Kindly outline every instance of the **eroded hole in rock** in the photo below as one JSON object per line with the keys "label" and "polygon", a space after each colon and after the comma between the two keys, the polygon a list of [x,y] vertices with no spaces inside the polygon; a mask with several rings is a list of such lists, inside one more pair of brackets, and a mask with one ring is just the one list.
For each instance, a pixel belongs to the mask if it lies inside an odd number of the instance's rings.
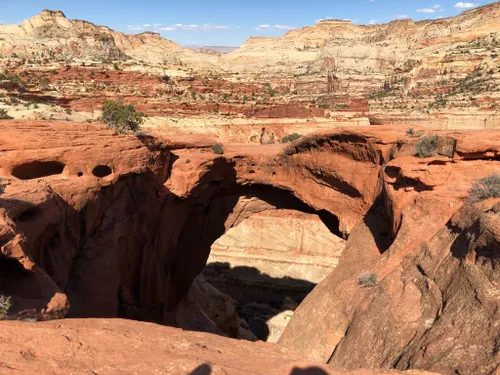
{"label": "eroded hole in rock", "polygon": [[16,221],[23,223],[24,222],[34,221],[41,211],[38,207],[32,207],[22,213],[17,217]]}
{"label": "eroded hole in rock", "polygon": [[13,168],[12,173],[13,176],[22,180],[27,180],[40,178],[49,176],[54,175],[62,174],[65,166],[64,164],[56,161],[35,161],[23,164],[22,164]]}
{"label": "eroded hole in rock", "polygon": [[92,170],[92,174],[97,177],[99,178],[103,178],[108,176],[112,174],[112,171],[110,167],[105,165],[98,165]]}

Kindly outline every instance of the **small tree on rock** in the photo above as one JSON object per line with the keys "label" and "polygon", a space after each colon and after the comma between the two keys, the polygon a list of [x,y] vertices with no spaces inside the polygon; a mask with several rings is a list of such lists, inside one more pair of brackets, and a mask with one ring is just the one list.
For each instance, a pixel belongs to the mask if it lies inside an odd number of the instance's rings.
{"label": "small tree on rock", "polygon": [[13,119],[13,117],[8,115],[7,111],[4,109],[0,109],[0,120],[6,120]]}
{"label": "small tree on rock", "polygon": [[474,182],[471,189],[469,199],[470,202],[473,203],[477,202],[491,198],[500,198],[500,174],[494,173],[491,175]]}
{"label": "small tree on rock", "polygon": [[422,158],[429,157],[435,154],[437,150],[439,142],[439,136],[434,136],[430,136],[422,137],[416,145],[416,153],[418,157]]}
{"label": "small tree on rock", "polygon": [[2,295],[0,295],[0,320],[2,320],[6,317],[8,312],[12,305],[11,303],[11,299],[10,297],[6,297]]}
{"label": "small tree on rock", "polygon": [[101,120],[107,124],[111,129],[115,130],[119,135],[130,131],[135,132],[139,130],[144,120],[145,114],[136,110],[132,104],[123,104],[110,100],[104,102],[102,110]]}

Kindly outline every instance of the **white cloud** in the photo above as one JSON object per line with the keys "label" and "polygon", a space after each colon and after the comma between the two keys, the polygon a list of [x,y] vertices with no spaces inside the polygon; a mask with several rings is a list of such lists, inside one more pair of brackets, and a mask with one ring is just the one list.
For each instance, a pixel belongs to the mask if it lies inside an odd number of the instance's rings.
{"label": "white cloud", "polygon": [[467,9],[475,7],[479,5],[480,4],[471,3],[461,2],[457,2],[454,7],[458,9]]}
{"label": "white cloud", "polygon": [[274,27],[279,30],[289,30],[293,29],[293,27],[286,25],[275,25]]}
{"label": "white cloud", "polygon": [[278,25],[280,24],[273,25],[267,24],[263,24],[254,28],[254,30],[261,31],[261,30],[270,31],[274,31],[291,30],[295,29],[295,27],[287,25]]}
{"label": "white cloud", "polygon": [[170,26],[162,26],[162,24],[157,23],[155,24],[145,24],[142,26],[137,26],[129,25],[128,28],[129,31],[153,31],[157,32],[164,31],[175,31],[179,30],[198,31],[225,30],[230,28],[229,26],[223,25],[205,24],[201,25],[195,24],[184,25],[180,23],[175,24]]}
{"label": "white cloud", "polygon": [[409,18],[408,15],[396,15],[394,16],[395,18],[400,20]]}
{"label": "white cloud", "polygon": [[375,25],[377,21],[378,20],[370,20],[369,23],[371,25]]}
{"label": "white cloud", "polygon": [[420,13],[434,13],[437,11],[443,11],[443,9],[441,5],[440,5],[437,4],[432,7],[428,8],[423,8],[415,10]]}

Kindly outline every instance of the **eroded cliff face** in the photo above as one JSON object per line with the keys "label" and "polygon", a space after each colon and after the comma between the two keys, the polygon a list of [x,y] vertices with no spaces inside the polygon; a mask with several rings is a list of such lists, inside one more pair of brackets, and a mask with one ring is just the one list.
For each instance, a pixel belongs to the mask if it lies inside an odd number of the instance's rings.
{"label": "eroded cliff face", "polygon": [[488,5],[464,12],[458,16],[440,20],[430,20],[415,22],[409,19],[393,21],[387,24],[373,25],[356,25],[349,22],[327,21],[320,22],[315,25],[293,30],[280,37],[274,38],[251,38],[238,49],[224,56],[222,60],[228,64],[227,68],[239,71],[244,70],[252,70],[256,71],[265,67],[275,71],[284,71],[302,66],[303,71],[310,69],[337,72],[352,71],[378,73],[393,73],[396,68],[415,62],[425,56],[429,56],[443,48],[487,36],[500,31],[497,20],[500,10],[498,3]]}
{"label": "eroded cliff face", "polygon": [[[452,374],[493,374],[498,364],[498,256],[498,215],[494,199],[475,206],[464,206],[473,181],[498,171],[500,136],[495,132],[433,132],[441,138],[435,156],[421,159],[414,156],[416,144],[425,133],[421,128],[408,135],[405,127],[343,129],[306,136],[288,145],[224,145],[224,155],[215,155],[209,147],[186,145],[148,136],[118,136],[101,126],[7,121],[0,123],[2,155],[0,173],[5,187],[0,197],[0,294],[12,296],[11,317],[42,319],[69,317],[128,317],[235,336],[244,334],[237,320],[216,320],[221,311],[229,317],[235,309],[224,295],[218,295],[220,311],[202,297],[215,292],[199,280],[192,282],[204,270],[213,243],[224,234],[244,229],[253,219],[290,209],[294,215],[319,218],[331,233],[348,240],[336,268],[313,290],[295,312],[279,343],[324,363],[350,368],[377,367],[405,369],[418,368]],[[325,257],[324,249],[312,248],[315,257]],[[202,314],[208,323],[199,324]]]}
{"label": "eroded cliff face", "polygon": [[155,64],[174,65],[181,65],[181,61],[192,63],[198,67],[210,66],[211,55],[199,53],[183,47],[155,33],[147,32],[136,35],[130,35],[112,30],[105,26],[99,26],[83,20],[68,20],[62,11],[45,10],[25,21],[20,25],[0,25],[0,52],[5,55],[13,54],[32,59],[69,59],[76,58],[92,60],[126,59],[131,58],[148,61]]}

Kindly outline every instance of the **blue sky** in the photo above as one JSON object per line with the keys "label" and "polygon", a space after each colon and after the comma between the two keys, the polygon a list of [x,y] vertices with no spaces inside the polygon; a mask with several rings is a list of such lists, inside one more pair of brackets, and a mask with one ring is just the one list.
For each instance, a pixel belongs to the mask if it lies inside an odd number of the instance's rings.
{"label": "blue sky", "polygon": [[358,24],[385,23],[395,19],[408,17],[415,20],[432,19],[457,15],[462,11],[476,6],[485,5],[494,1],[475,2],[451,0],[278,0],[138,0],[131,1],[117,0],[88,0],[84,1],[52,0],[0,0],[0,23],[17,23],[38,13],[44,8],[62,10],[69,19],[83,19],[121,31],[129,33],[136,33],[144,31],[158,31],[165,37],[183,45],[199,45],[238,46],[251,36],[276,36],[281,35],[290,29],[313,24],[324,18],[349,19]]}

